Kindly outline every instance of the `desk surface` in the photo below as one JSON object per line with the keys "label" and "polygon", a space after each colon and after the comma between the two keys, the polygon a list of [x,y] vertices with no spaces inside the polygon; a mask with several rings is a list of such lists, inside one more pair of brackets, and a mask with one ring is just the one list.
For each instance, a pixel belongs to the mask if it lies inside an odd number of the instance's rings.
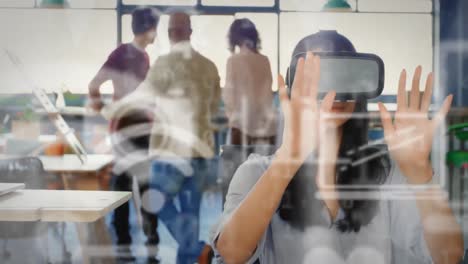
{"label": "desk surface", "polygon": [[50,190],[19,190],[0,197],[0,221],[33,221],[56,222],[93,222],[99,219],[131,198],[131,192],[91,191],[72,191]]}
{"label": "desk surface", "polygon": [[85,164],[82,164],[78,157],[75,155],[66,155],[62,156],[41,156],[39,157],[43,164],[45,170],[49,172],[58,173],[79,173],[96,172],[113,162],[114,158],[113,155],[87,155],[87,160]]}
{"label": "desk surface", "polygon": [[0,183],[0,196],[1,196],[20,189],[24,189],[25,188],[25,184],[23,183]]}

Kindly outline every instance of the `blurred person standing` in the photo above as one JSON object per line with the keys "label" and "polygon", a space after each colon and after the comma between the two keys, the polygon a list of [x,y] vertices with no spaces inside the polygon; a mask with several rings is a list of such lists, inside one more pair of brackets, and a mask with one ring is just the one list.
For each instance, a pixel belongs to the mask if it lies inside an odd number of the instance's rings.
{"label": "blurred person standing", "polygon": [[[154,114],[154,123],[150,143],[150,153],[154,158],[150,183],[154,188],[161,192],[165,198],[158,215],[178,244],[177,264],[207,263],[208,256],[210,249],[205,242],[199,240],[200,223],[199,219],[202,192],[208,180],[208,174],[213,173],[214,141],[214,129],[211,123],[212,116],[217,112],[219,103],[221,99],[220,80],[218,72],[214,63],[193,49],[190,41],[192,32],[190,15],[180,12],[170,14],[168,33],[171,44],[171,51],[166,55],[160,56],[151,68],[145,81],[137,90],[149,97],[152,93],[156,98],[157,110]],[[177,197],[181,205],[177,208],[174,201]]]}
{"label": "blurred person standing", "polygon": [[268,58],[259,52],[260,46],[260,41],[259,34],[253,22],[245,18],[243,19],[237,19],[231,24],[228,36],[230,49],[232,56],[227,60],[226,83],[222,93],[231,130],[231,144],[238,145],[243,145],[266,144],[274,145],[275,141],[276,127],[276,117],[273,105],[272,78],[271,68]]}
{"label": "blurred person standing", "polygon": [[[114,102],[119,101],[135,90],[145,78],[150,67],[150,63],[146,48],[151,44],[153,44],[157,35],[157,28],[159,21],[159,16],[154,8],[143,7],[135,9],[132,15],[132,30],[134,35],[133,42],[122,44],[110,54],[107,60],[93,79],[89,85],[89,95],[91,103],[91,107],[96,111],[100,111],[104,106],[100,91],[102,83],[111,80],[114,88],[113,99]],[[128,202],[115,210],[112,223],[116,232],[119,254],[128,256],[121,258],[133,260],[129,246],[132,242],[129,227],[129,205]],[[151,122],[151,115],[145,111],[139,110],[132,110],[121,117],[117,119],[112,119],[110,123],[110,129],[113,136],[119,134],[127,128],[138,125]],[[118,191],[132,191],[132,176],[128,171],[122,170],[117,171],[114,167],[112,178],[112,189]],[[140,132],[141,135],[132,138],[128,140],[133,149],[142,150],[147,152],[149,145],[149,132],[145,134]],[[121,144],[113,142],[113,147],[114,153],[117,157],[117,163],[125,157],[131,150]],[[155,233],[150,236],[147,234],[149,244],[159,244],[159,236]],[[157,220],[153,219],[157,216],[153,216],[150,220],[152,227],[157,227]]]}

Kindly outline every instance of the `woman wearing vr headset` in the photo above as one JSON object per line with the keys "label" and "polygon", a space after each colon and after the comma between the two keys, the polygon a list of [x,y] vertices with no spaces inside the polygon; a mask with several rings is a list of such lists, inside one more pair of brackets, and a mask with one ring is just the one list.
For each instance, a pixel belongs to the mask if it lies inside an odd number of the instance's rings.
{"label": "woman wearing vr headset", "polygon": [[[347,38],[333,31],[321,32],[305,38],[297,44],[294,54],[307,52],[307,57],[298,59],[290,94],[286,91],[284,79],[279,76],[280,98],[284,119],[282,142],[275,155],[270,157],[252,156],[237,171],[231,183],[224,207],[223,216],[212,237],[213,245],[221,263],[375,263],[457,263],[462,259],[463,245],[460,228],[441,190],[427,185],[432,181],[433,173],[429,158],[434,132],[451,107],[452,96],[447,97],[440,109],[432,119],[428,118],[433,79],[432,74],[427,77],[424,94],[420,97],[421,66],[416,69],[408,102],[406,98],[406,71],[401,72],[397,99],[398,107],[394,121],[383,104],[379,104],[381,118],[384,130],[386,147],[379,147],[368,143],[368,118],[353,118],[367,113],[367,98],[355,95],[351,101],[335,102],[337,92],[331,91],[318,103],[318,93],[321,59],[311,52],[347,52],[356,53],[354,46]],[[382,199],[365,195],[378,193],[379,188],[372,192],[367,186],[384,186],[398,184],[409,188],[411,196],[407,200]]]}

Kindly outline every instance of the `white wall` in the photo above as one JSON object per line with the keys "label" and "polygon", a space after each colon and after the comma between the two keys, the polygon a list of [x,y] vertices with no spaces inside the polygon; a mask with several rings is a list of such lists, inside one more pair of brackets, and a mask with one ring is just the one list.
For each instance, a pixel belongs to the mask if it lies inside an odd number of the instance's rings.
{"label": "white wall", "polygon": [[[392,14],[380,13],[353,13],[283,12],[280,16],[280,48],[277,43],[278,19],[277,14],[262,14],[240,13],[235,16],[193,16],[193,43],[196,49],[215,62],[219,70],[223,86],[225,77],[225,64],[229,54],[227,40],[227,32],[234,18],[249,17],[258,27],[262,41],[262,53],[269,56],[275,83],[272,89],[276,89],[276,76],[279,63],[280,73],[284,74],[288,65],[294,45],[303,37],[322,29],[336,29],[351,39],[359,51],[376,53],[384,59],[386,66],[386,81],[384,94],[396,93],[396,83],[400,70],[405,66],[411,73],[416,65],[421,64],[427,72],[431,69],[433,60],[431,0],[412,0],[406,3],[399,0],[397,5],[376,5],[385,0],[359,0],[357,9],[378,12],[389,10],[393,12],[409,11],[421,13]],[[72,8],[105,8],[100,10],[78,9],[55,10],[51,9],[0,9],[0,48],[6,48],[16,54],[26,66],[27,71],[39,86],[50,91],[60,88],[64,85],[75,92],[86,93],[88,83],[110,53],[116,46],[116,23],[115,0],[68,0]],[[4,53],[0,50],[0,93],[11,92],[28,92],[30,88],[12,66]],[[169,52],[169,42],[167,36],[167,27],[168,17],[164,15],[161,19],[156,43],[147,49],[152,62],[160,55]],[[280,7],[285,10],[294,10],[298,9],[318,11],[326,0],[309,1],[307,5],[301,0],[283,0]],[[165,1],[172,4],[190,3],[194,0],[124,0],[129,4],[159,4]],[[34,0],[0,0],[0,7],[13,5],[21,7],[34,6]],[[131,17],[128,15],[123,17],[123,42],[131,41],[132,36],[130,22]],[[269,5],[271,0],[256,0],[255,3]],[[111,84],[107,83],[105,91],[111,92]],[[349,3],[355,8],[357,3],[353,0]],[[220,5],[234,1],[223,0]],[[205,0],[206,4],[215,2]]]}
{"label": "white wall", "polygon": [[5,48],[18,57],[24,65],[26,71],[36,85],[49,91],[59,89],[64,85],[74,92],[86,92],[88,83],[105,60],[109,52],[116,46],[116,12],[105,10],[79,10],[68,9],[64,10],[46,9],[0,9],[0,93],[19,93],[32,91],[30,86],[25,79],[11,63],[3,51]]}

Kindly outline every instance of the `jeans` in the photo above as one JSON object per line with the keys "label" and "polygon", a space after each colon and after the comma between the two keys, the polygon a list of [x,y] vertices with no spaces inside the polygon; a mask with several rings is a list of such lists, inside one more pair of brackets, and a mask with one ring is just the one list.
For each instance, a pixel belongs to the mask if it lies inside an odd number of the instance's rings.
{"label": "jeans", "polygon": [[[173,162],[166,160],[157,160],[153,162],[150,184],[154,188],[164,194],[165,201],[161,209],[158,214],[159,218],[165,225],[172,236],[179,244],[176,264],[192,264],[196,262],[204,247],[205,243],[199,240],[199,218],[202,193],[207,177],[212,171],[211,160],[199,158],[180,160]],[[176,208],[175,198],[179,198],[180,208]]]}
{"label": "jeans", "polygon": [[[133,242],[130,234],[129,215],[129,202],[127,202],[115,209],[112,220],[112,225],[114,226],[117,238],[117,245],[129,245]],[[151,246],[155,246],[159,244],[159,236],[157,232],[158,222],[158,215],[146,212],[144,209],[141,209],[143,224],[143,230],[147,238],[146,244]],[[125,191],[132,192],[132,180],[131,176],[126,173],[123,173],[119,175],[112,175],[112,189],[115,191]],[[144,185],[139,187],[141,192],[147,187]]]}
{"label": "jeans", "polygon": [[[130,234],[129,215],[129,202],[127,202],[115,209],[112,221],[116,233],[118,245],[129,245],[133,242]],[[113,143],[114,152],[118,154],[117,158],[125,155],[132,151],[141,150],[148,150],[150,137],[149,135],[144,135],[140,136],[132,137],[127,138],[124,142],[120,142],[120,146]],[[143,230],[147,238],[146,244],[150,246],[155,246],[159,244],[159,236],[157,232],[158,220],[158,216],[141,209]],[[127,113],[127,115],[119,120],[112,120],[110,126],[113,133],[125,128],[129,128],[133,125],[148,123],[148,118],[147,114],[138,112],[134,113]],[[112,173],[112,181],[111,186],[113,191],[123,191],[132,192],[132,175],[129,171],[125,171],[119,174]],[[142,193],[148,188],[148,184],[139,185],[140,193]]]}
{"label": "jeans", "polygon": [[[129,228],[129,202],[127,202],[115,209],[112,220],[112,225],[114,226],[117,238],[117,245],[131,245],[132,241]],[[112,175],[112,190],[117,191],[125,191],[132,192],[132,180],[130,176],[125,173],[118,175]]]}

